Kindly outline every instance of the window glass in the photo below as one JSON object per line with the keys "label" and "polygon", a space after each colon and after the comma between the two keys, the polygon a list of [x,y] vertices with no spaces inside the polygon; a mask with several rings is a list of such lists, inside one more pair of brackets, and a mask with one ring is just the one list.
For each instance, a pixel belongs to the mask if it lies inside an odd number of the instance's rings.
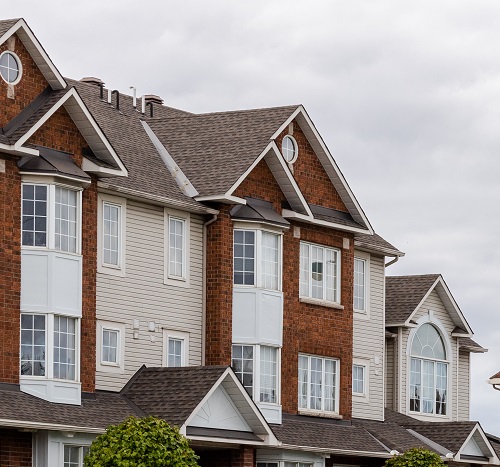
{"label": "window glass", "polygon": [[260,402],[277,403],[277,390],[278,392],[277,384],[278,380],[277,376],[278,366],[278,352],[277,348],[265,346],[260,346]]}
{"label": "window glass", "polygon": [[362,259],[356,258],[354,260],[354,309],[360,311],[365,311],[365,283],[366,277],[365,275],[366,261]]}
{"label": "window glass", "polygon": [[365,367],[361,365],[353,365],[353,372],[352,379],[353,377],[352,388],[353,393],[358,394],[364,394],[365,392],[364,386],[365,372]]}
{"label": "window glass", "polygon": [[76,191],[56,186],[55,189],[55,248],[62,251],[75,253],[77,250],[77,193]]}
{"label": "window glass", "polygon": [[43,185],[23,185],[22,194],[22,245],[27,246],[36,246],[43,247],[47,246],[47,186]]}
{"label": "window glass", "polygon": [[9,52],[4,52],[0,57],[0,74],[4,80],[8,83],[14,83],[19,77],[20,71],[20,67],[18,62],[15,56]]}
{"label": "window glass", "polygon": [[319,246],[301,242],[300,249],[300,296],[335,302],[339,302],[339,273],[340,269],[339,250]]}
{"label": "window glass", "polygon": [[250,396],[253,397],[253,383],[254,361],[254,348],[250,345],[232,345],[232,366],[233,370],[244,386]]}
{"label": "window glass", "polygon": [[45,336],[45,316],[41,315],[25,314],[21,314],[21,375],[40,376],[45,376],[46,357],[45,352],[46,347]]}
{"label": "window glass", "polygon": [[64,467],[83,467],[84,465],[83,461],[89,450],[89,446],[80,446],[64,445]]}
{"label": "window glass", "polygon": [[120,228],[121,206],[116,205],[105,202],[103,204],[103,262],[106,264],[119,266],[120,259],[119,255],[120,241]]}
{"label": "window glass", "polygon": [[53,368],[54,378],[71,380],[75,380],[76,374],[76,319],[59,316],[54,316],[54,363]]}
{"label": "window glass", "polygon": [[118,355],[119,330],[102,329],[102,362],[108,363],[112,363],[119,364]]}
{"label": "window glass", "polygon": [[338,382],[337,360],[319,357],[299,355],[299,369],[298,382],[299,386],[298,390],[299,408],[322,411],[337,412],[337,403],[336,394]]}
{"label": "window glass", "polygon": [[168,340],[168,358],[167,367],[181,367],[182,363],[183,345],[184,343],[182,339],[173,338],[169,337]]}
{"label": "window glass", "polygon": [[261,244],[262,258],[261,265],[262,263],[262,287],[268,289],[277,290],[279,287],[279,236],[272,233],[263,231]]}
{"label": "window glass", "polygon": [[255,231],[238,230],[234,230],[234,284],[241,285],[255,285]]}
{"label": "window glass", "polygon": [[185,220],[171,217],[169,219],[169,275],[175,277],[180,278],[184,278],[185,260]]}

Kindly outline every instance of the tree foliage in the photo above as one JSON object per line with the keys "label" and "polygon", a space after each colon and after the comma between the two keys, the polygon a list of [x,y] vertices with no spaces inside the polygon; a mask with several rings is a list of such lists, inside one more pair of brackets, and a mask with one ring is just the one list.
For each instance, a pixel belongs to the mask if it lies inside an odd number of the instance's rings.
{"label": "tree foliage", "polygon": [[385,467],[442,467],[445,465],[439,455],[426,449],[418,448],[413,448],[400,455],[394,456],[386,461]]}
{"label": "tree foliage", "polygon": [[184,467],[196,467],[198,458],[190,447],[187,440],[176,427],[172,427],[165,421],[150,416],[145,418],[129,418],[119,425],[111,426],[93,442],[85,459],[85,467],[165,467],[169,466]]}

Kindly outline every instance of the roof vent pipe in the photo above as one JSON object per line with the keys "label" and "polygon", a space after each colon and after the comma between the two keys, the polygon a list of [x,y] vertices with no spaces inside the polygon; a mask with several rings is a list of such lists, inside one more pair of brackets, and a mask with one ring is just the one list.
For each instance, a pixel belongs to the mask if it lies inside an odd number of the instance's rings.
{"label": "roof vent pipe", "polygon": [[146,103],[147,104],[145,105],[150,107],[150,118],[153,118],[153,102],[150,101]]}
{"label": "roof vent pipe", "polygon": [[119,110],[120,110],[119,107],[119,96],[120,98],[119,91],[117,90],[113,90],[111,94],[116,94],[116,109]]}
{"label": "roof vent pipe", "polygon": [[108,96],[107,100],[108,104],[111,104],[112,98],[112,90],[110,89],[108,89]]}
{"label": "roof vent pipe", "polygon": [[143,94],[142,98],[141,113],[144,114],[145,114],[145,97]]}
{"label": "roof vent pipe", "polygon": [[106,84],[99,78],[95,77],[85,77],[81,79],[80,78],[80,82],[98,86]]}
{"label": "roof vent pipe", "polygon": [[137,102],[136,89],[134,86],[130,86],[129,89],[132,89],[133,95],[133,107],[135,110],[137,106]]}
{"label": "roof vent pipe", "polygon": [[144,96],[147,103],[151,102],[152,103],[156,104],[161,105],[165,102],[164,101],[160,96],[156,95],[149,94]]}

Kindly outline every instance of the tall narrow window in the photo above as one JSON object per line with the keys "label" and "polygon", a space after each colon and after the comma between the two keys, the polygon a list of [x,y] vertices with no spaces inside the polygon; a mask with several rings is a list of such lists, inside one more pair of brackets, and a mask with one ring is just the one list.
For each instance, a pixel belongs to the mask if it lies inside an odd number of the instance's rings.
{"label": "tall narrow window", "polygon": [[121,216],[121,206],[105,202],[103,204],[103,263],[107,265],[120,266],[120,238],[121,234],[120,230]]}
{"label": "tall narrow window", "polygon": [[356,258],[354,260],[354,310],[359,311],[366,311],[366,306],[365,302],[366,298],[366,262],[364,259]]}
{"label": "tall narrow window", "polygon": [[53,368],[54,378],[72,380],[76,380],[76,319],[59,316],[54,316],[54,364]]}
{"label": "tall narrow window", "polygon": [[255,285],[255,231],[235,230],[234,233],[234,284],[241,285]]}
{"label": "tall narrow window", "polygon": [[262,232],[261,250],[262,252],[261,258],[262,270],[262,287],[268,289],[277,290],[279,286],[279,236],[275,234],[267,232]]}
{"label": "tall narrow window", "polygon": [[173,217],[170,217],[169,222],[169,277],[182,278],[184,277],[185,260],[185,220]]}
{"label": "tall narrow window", "polygon": [[278,366],[278,349],[274,347],[264,346],[260,346],[260,402],[277,403],[277,384],[278,380],[277,376]]}
{"label": "tall narrow window", "polygon": [[300,297],[311,298],[331,302],[339,303],[340,299],[340,254],[339,250],[301,242],[300,247]]}
{"label": "tall narrow window", "polygon": [[183,349],[182,350],[183,344],[183,339],[169,338],[168,341],[168,367],[181,367],[183,363],[182,361]]}
{"label": "tall narrow window", "polygon": [[44,315],[25,314],[21,314],[21,375],[40,376],[45,376],[46,358],[46,324]]}
{"label": "tall narrow window", "polygon": [[250,345],[232,345],[232,368],[242,383],[249,395],[253,398],[254,370],[254,347]]}
{"label": "tall narrow window", "polygon": [[110,329],[102,328],[102,350],[101,363],[108,364],[119,364],[119,353],[120,331]]}
{"label": "tall narrow window", "polygon": [[353,394],[361,395],[365,394],[365,366],[361,365],[354,364],[352,372],[352,390]]}
{"label": "tall narrow window", "polygon": [[34,246],[43,247],[47,246],[47,193],[48,187],[45,185],[32,185],[24,184],[22,190],[22,246]]}
{"label": "tall narrow window", "polygon": [[62,251],[75,253],[77,250],[77,192],[72,190],[56,186],[55,189],[55,249]]}
{"label": "tall narrow window", "polygon": [[411,348],[409,397],[410,395],[410,411],[428,414],[446,415],[447,411],[447,372],[448,368],[445,345],[439,332],[432,324],[424,323],[417,331],[414,336]]}
{"label": "tall narrow window", "polygon": [[333,359],[317,357],[313,356],[299,355],[299,389],[298,393],[299,401],[299,409],[308,409],[318,411],[338,412],[338,400],[337,396],[338,384],[338,361]]}

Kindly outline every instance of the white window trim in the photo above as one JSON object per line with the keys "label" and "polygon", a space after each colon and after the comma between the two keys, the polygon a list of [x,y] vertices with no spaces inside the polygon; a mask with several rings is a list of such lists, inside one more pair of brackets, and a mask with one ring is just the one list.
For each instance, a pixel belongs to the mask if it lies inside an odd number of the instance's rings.
{"label": "white window trim", "polygon": [[[274,229],[260,224],[257,227],[255,223],[245,223],[239,222],[234,224],[233,229],[233,286],[240,288],[262,288],[262,263],[261,265],[262,255],[261,249],[262,243],[262,232],[270,233],[278,236],[278,289],[264,289],[280,292],[282,291],[283,277],[282,279],[283,261],[283,230],[278,228]],[[251,231],[255,233],[255,246],[254,269],[254,285],[234,284],[234,232],[238,230],[241,231]]]}
{"label": "white window trim", "polygon": [[[80,383],[80,377],[81,342],[81,318],[71,315],[67,315],[60,313],[43,313],[24,310],[21,314],[45,316],[45,347],[46,351],[45,358],[45,376],[31,375],[21,375],[21,369],[19,365],[20,380],[37,380],[41,381],[45,380],[58,381],[69,383]],[[54,317],[61,317],[75,319],[75,379],[66,379],[54,378]],[[20,337],[19,344],[20,356],[22,342]]]}
{"label": "white window trim", "polygon": [[[312,297],[311,294],[304,296],[300,294],[300,277],[301,269],[300,246],[299,247],[299,301],[305,303],[309,303],[333,308],[340,309],[345,309],[341,304],[342,297],[341,288],[341,282],[342,266],[341,259],[342,253],[340,249],[338,248],[328,246],[305,241],[300,240],[300,245],[306,244],[315,247],[336,251],[338,256],[337,275],[337,281],[336,286],[338,293],[337,301],[332,301],[324,299],[320,299]],[[312,284],[311,277],[309,277],[310,284],[309,285],[309,293],[311,290]],[[326,287],[323,288],[323,296],[325,295]]]}
{"label": "white window trim", "polygon": [[[411,416],[420,420],[450,420],[454,411],[453,403],[456,396],[452,390],[452,378],[453,360],[454,354],[449,335],[440,320],[435,316],[433,311],[429,309],[427,313],[420,317],[417,321],[417,325],[410,332],[406,344],[406,381],[409,383],[404,387],[406,404],[406,413]],[[427,323],[434,325],[440,333],[443,340],[447,356],[447,360],[442,360],[443,363],[447,363],[448,367],[447,380],[447,392],[448,396],[447,405],[447,414],[444,415],[410,411],[410,389],[411,355],[411,348],[415,334],[422,324]],[[441,360],[432,360],[436,362]]]}
{"label": "white window trim", "polygon": [[[100,371],[108,373],[115,373],[122,374],[124,373],[125,351],[125,324],[116,322],[98,320],[96,328],[96,371]],[[118,331],[118,346],[117,353],[118,363],[106,362],[102,362],[102,353],[103,331],[105,330]]]}
{"label": "white window trim", "polygon": [[[341,369],[340,367],[341,361],[337,358],[303,353],[299,353],[297,357],[312,357],[322,359],[323,361],[327,360],[331,360],[336,361],[335,398],[335,404],[334,411],[319,410],[307,408],[302,408],[298,406],[298,413],[306,415],[315,415],[322,414],[327,417],[336,418],[343,418],[339,415],[340,399],[339,401],[340,391],[340,373]],[[310,381],[310,366],[309,364],[308,373],[308,381]],[[308,399],[309,397],[309,387],[308,389]],[[324,368],[324,362],[323,365]]]}
{"label": "white window trim", "polygon": [[[236,342],[233,342],[232,345],[250,346],[253,347],[253,366],[254,370],[253,375],[253,382],[252,399],[256,404],[264,406],[273,406],[273,407],[281,405],[281,347],[264,344],[252,344]],[[276,389],[277,393],[276,402],[261,402],[260,399],[260,379],[261,374],[260,367],[260,353],[261,347],[271,347],[277,350],[277,387]],[[232,361],[232,354],[231,356],[231,363]]]}
{"label": "white window trim", "polygon": [[189,334],[188,332],[172,330],[167,329],[163,329],[163,345],[162,366],[168,367],[168,343],[170,338],[181,340],[183,341],[182,348],[181,363],[181,367],[188,366],[189,364]]}
{"label": "white window trim", "polygon": [[[354,308],[354,289],[353,292],[353,310],[356,314],[356,319],[369,319],[370,317],[370,273],[371,269],[370,258],[370,254],[356,250],[354,254],[355,259],[359,259],[365,262],[365,310],[358,310]],[[354,288],[354,279],[353,281],[353,290]]]}
{"label": "white window trim", "polygon": [[17,63],[18,67],[18,76],[15,81],[10,82],[6,80],[3,76],[1,77],[3,81],[9,85],[16,85],[21,81],[23,74],[23,66],[21,61],[18,55],[14,52],[10,50],[6,50],[1,53],[0,54],[0,58],[5,54],[9,54],[13,56],[15,59]]}
{"label": "white window trim", "polygon": [[[72,185],[53,182],[47,179],[41,182],[39,177],[35,177],[33,182],[30,178],[24,177],[21,186],[21,218],[20,222],[21,228],[21,236],[20,243],[22,249],[27,249],[47,251],[56,251],[62,254],[81,256],[82,246],[82,188]],[[38,246],[22,245],[22,238],[23,197],[22,192],[25,185],[47,186],[47,211],[46,216],[47,222],[46,226],[47,246]],[[75,191],[77,195],[77,207],[76,252],[71,252],[60,250],[55,248],[55,190],[56,186],[62,188]]]}
{"label": "white window trim", "polygon": [[364,393],[357,393],[353,390],[352,394],[356,401],[361,402],[369,402],[369,397],[370,375],[370,367],[368,359],[354,358],[353,361],[353,366],[360,366],[364,368],[364,372],[363,374],[364,378],[363,385]]}
{"label": "white window trim", "polygon": [[[126,256],[126,215],[127,201],[126,199],[102,193],[98,193],[98,206],[97,245],[98,249],[97,256],[97,272],[100,273],[125,277],[126,269],[126,264],[125,260]],[[103,239],[104,235],[103,217],[104,213],[103,205],[106,203],[120,207],[118,250],[119,259],[118,260],[118,265],[115,265],[104,263],[103,247],[104,243]]]}
{"label": "white window trim", "polygon": [[[164,284],[169,285],[188,288],[190,285],[190,213],[166,208],[164,210]],[[183,253],[184,251],[183,272],[182,277],[171,275],[169,271],[169,256],[170,230],[169,226],[171,218],[182,220],[184,224]]]}

